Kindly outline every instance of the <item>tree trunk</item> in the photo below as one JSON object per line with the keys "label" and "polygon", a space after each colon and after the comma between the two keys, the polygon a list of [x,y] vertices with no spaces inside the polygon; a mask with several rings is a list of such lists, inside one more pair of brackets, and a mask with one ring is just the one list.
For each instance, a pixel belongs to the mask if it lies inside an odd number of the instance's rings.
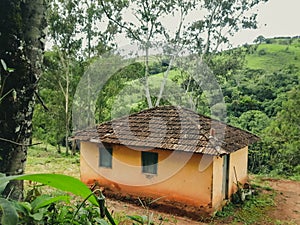
{"label": "tree trunk", "polygon": [[160,104],[161,98],[162,98],[165,87],[169,74],[170,71],[173,64],[173,63],[175,56],[175,54],[171,59],[170,61],[167,69],[164,73],[163,79],[161,83],[160,91],[156,101],[155,107],[158,107]]}
{"label": "tree trunk", "polygon": [[[0,57],[8,67],[13,69],[13,72],[9,72],[3,65],[0,65],[1,85],[0,83],[1,97],[5,96],[0,102],[0,172],[9,175],[15,175],[24,173],[27,156],[27,148],[30,142],[32,131],[32,118],[34,106],[34,93],[37,88],[37,83],[40,76],[44,46],[45,30],[46,25],[45,16],[46,5],[44,0],[32,0],[28,1],[12,0],[0,0]],[[18,199],[22,198],[23,183],[19,181],[15,181],[6,188],[5,194],[9,195],[13,198]]]}
{"label": "tree trunk", "polygon": [[147,41],[146,47],[145,52],[146,50],[145,63],[145,77],[143,78],[143,82],[145,91],[145,95],[147,100],[148,106],[148,108],[153,108],[153,106],[151,98],[149,83],[149,41]]}
{"label": "tree trunk", "polygon": [[66,80],[65,100],[65,139],[66,151],[66,155],[69,155],[69,146],[68,142],[69,132],[69,94],[70,76],[69,63],[67,63],[67,70],[65,78]]}

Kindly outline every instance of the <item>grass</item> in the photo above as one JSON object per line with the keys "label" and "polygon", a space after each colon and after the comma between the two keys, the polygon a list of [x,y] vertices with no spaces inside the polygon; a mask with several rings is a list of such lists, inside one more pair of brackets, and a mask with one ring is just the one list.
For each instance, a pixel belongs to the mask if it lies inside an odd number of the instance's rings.
{"label": "grass", "polygon": [[[65,154],[58,153],[55,147],[48,145],[40,144],[42,145],[38,145],[30,147],[28,151],[28,156],[26,168],[26,173],[30,174],[35,173],[52,173],[69,175],[78,178],[80,177],[79,164],[79,155],[71,156],[65,156]],[[62,147],[62,152],[66,151]]]}
{"label": "grass", "polygon": [[[218,224],[222,223],[233,224],[266,224],[264,223],[273,224],[282,224],[281,221],[274,220],[266,216],[266,212],[274,207],[274,200],[275,192],[263,182],[262,177],[258,176],[253,176],[253,186],[261,193],[242,204],[236,204],[230,203],[221,211],[216,213],[212,220],[211,224]],[[28,159],[26,173],[57,173],[69,175],[79,178],[79,155],[71,156],[65,156],[65,154],[59,154],[54,147],[50,146],[46,147],[45,145],[31,146],[28,152]],[[115,212],[114,215],[118,221],[122,221],[126,220],[126,213],[122,212]],[[164,219],[164,224],[170,224],[168,223],[177,224],[174,219]],[[63,153],[64,149],[62,149]]]}
{"label": "grass", "polygon": [[246,225],[255,224],[271,224],[275,221],[266,215],[266,212],[274,207],[274,203],[275,191],[270,191],[266,192],[261,189],[258,195],[252,197],[248,200],[241,204],[235,204],[230,202],[224,207],[222,211],[218,211],[215,216],[215,218],[218,222],[213,224],[217,224],[220,220],[230,222],[230,224],[242,224]]}
{"label": "grass", "polygon": [[246,55],[246,67],[253,69],[262,69],[266,71],[271,73],[279,70],[283,68],[283,66],[291,65],[295,65],[296,67],[300,68],[300,43],[298,39],[295,39],[289,44],[280,39],[275,39],[277,40],[272,39],[273,43],[269,44],[260,44],[255,52],[251,54]]}

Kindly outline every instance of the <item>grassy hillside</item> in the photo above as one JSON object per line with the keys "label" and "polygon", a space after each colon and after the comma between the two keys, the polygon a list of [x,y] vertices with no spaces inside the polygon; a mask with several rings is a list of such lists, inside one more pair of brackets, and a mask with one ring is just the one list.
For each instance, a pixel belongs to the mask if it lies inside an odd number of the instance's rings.
{"label": "grassy hillside", "polygon": [[268,72],[272,72],[277,71],[281,69],[290,65],[293,65],[300,69],[300,39],[298,38],[293,39],[268,39],[265,43],[257,44],[259,45],[246,46],[249,50],[246,56],[246,67],[253,69],[262,69]]}
{"label": "grassy hillside", "polygon": [[[208,64],[213,71],[223,91],[229,111],[227,115],[233,115],[238,117],[243,113],[250,110],[255,110],[266,111],[268,116],[275,116],[277,112],[274,108],[281,105],[282,99],[277,105],[275,98],[281,94],[284,94],[291,89],[291,85],[298,83],[295,81],[300,67],[300,38],[274,38],[272,39],[266,39],[263,43],[251,45],[245,45],[240,49],[230,50],[212,57],[212,62]],[[147,106],[146,101],[142,102],[143,90],[141,83],[138,79],[127,79],[120,88],[118,99],[114,99],[116,111],[126,111],[126,113],[139,111]],[[164,93],[168,104],[186,104],[189,97],[185,92],[184,81],[187,85],[187,76],[177,69],[172,69],[169,74]],[[149,78],[150,91],[154,101],[159,92],[165,68],[158,58],[150,57],[150,69],[151,75]],[[198,98],[200,104],[205,104],[205,98],[197,86],[198,82],[193,82],[190,91],[198,90]],[[267,112],[267,109],[273,102],[264,103],[262,102],[269,99],[276,102],[275,106]],[[245,55],[245,61],[243,66],[242,60],[235,51]],[[204,114],[211,112],[204,107],[204,110],[197,109]],[[123,116],[119,112],[114,116]],[[281,70],[285,70],[282,74],[278,74]],[[231,107],[232,103],[239,105]],[[256,72],[251,70],[259,70],[262,72]],[[182,99],[183,95],[187,97]],[[111,118],[107,116],[106,120]],[[244,100],[242,96],[246,96]],[[133,111],[129,110],[131,107]]]}

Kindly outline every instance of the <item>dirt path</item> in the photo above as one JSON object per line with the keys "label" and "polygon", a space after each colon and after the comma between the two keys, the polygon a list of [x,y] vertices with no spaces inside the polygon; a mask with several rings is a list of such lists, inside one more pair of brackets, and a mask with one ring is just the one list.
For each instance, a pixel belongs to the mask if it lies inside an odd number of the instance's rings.
{"label": "dirt path", "polygon": [[[300,225],[300,182],[286,180],[282,180],[270,179],[267,178],[262,180],[269,186],[276,191],[275,203],[275,207],[267,213],[268,217],[272,218],[272,222],[269,224],[274,224],[274,220],[275,221],[279,222],[275,224],[281,224]],[[109,199],[108,203],[109,209],[115,212],[121,212],[127,215],[145,215],[152,216],[156,224],[171,225],[191,225],[196,224],[200,225],[211,224],[233,224],[231,223],[224,223],[220,221],[215,221],[211,223],[203,223],[192,220],[191,219],[168,214],[166,213],[158,212],[154,210],[148,210],[142,207],[136,206],[131,204],[113,200]],[[124,222],[123,225],[132,224],[128,220],[128,223]]]}
{"label": "dirt path", "polygon": [[275,202],[276,208],[271,212],[270,213],[270,217],[275,218],[279,220],[285,221],[286,223],[295,224],[300,224],[300,182],[291,181],[287,180],[265,179],[264,180],[268,183],[270,187],[271,187],[278,192],[275,198]]}

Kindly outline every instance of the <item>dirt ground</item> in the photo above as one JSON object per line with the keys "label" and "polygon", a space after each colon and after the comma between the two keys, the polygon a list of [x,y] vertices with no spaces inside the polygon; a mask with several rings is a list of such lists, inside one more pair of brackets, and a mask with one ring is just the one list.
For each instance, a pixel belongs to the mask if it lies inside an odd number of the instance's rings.
{"label": "dirt ground", "polygon": [[[285,180],[281,180],[265,178],[263,181],[265,184],[275,190],[276,194],[275,199],[275,205],[272,209],[268,211],[266,216],[272,218],[272,221],[276,221],[276,224],[281,224],[300,225],[300,182]],[[162,224],[167,225],[171,224],[182,225],[189,225],[196,224],[200,225],[211,224],[233,224],[231,223],[226,223],[219,221],[214,221],[210,223],[206,223],[198,222],[194,220],[180,216],[172,215],[154,210],[150,210],[145,207],[139,206],[134,205],[110,199],[107,200],[108,208],[114,212],[129,215],[141,215],[152,216],[156,224]],[[124,225],[132,224],[132,221],[120,223]]]}
{"label": "dirt ground", "polygon": [[276,190],[277,194],[275,198],[275,206],[276,206],[274,210],[270,212],[270,217],[272,218],[276,218],[276,219],[296,224],[300,224],[300,182],[285,180],[268,179],[264,179],[269,185],[269,186],[275,190]]}

